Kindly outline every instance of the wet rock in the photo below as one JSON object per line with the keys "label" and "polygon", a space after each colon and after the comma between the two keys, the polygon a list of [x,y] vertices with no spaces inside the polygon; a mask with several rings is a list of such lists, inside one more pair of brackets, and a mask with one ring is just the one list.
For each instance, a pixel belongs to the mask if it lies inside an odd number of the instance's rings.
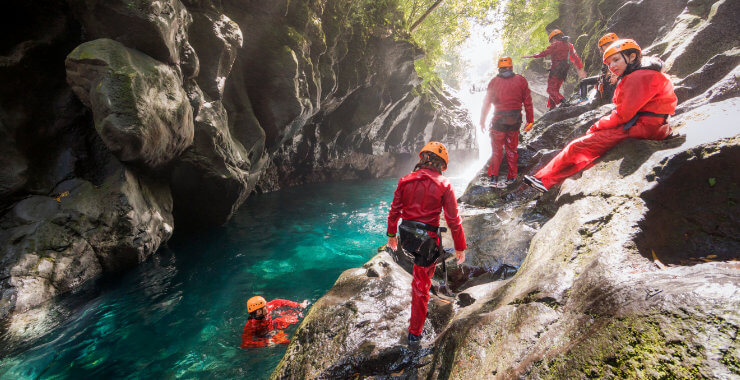
{"label": "wet rock", "polygon": [[[251,165],[246,150],[231,135],[228,125],[228,116],[219,100],[203,104],[201,111],[195,120],[195,135],[193,143],[175,162],[170,181],[175,204],[176,218],[183,221],[182,226],[196,227],[206,223],[210,225],[220,225],[226,222],[244,201],[255,184],[257,175],[249,173]],[[211,206],[206,208],[202,207],[203,203]]]}
{"label": "wet rock", "polygon": [[[739,129],[717,110],[739,109],[735,98],[683,114],[672,121],[683,137],[660,141],[630,141],[620,144],[580,176],[566,180],[554,201],[558,206],[556,214],[534,235],[527,257],[516,276],[486,299],[485,305],[466,318],[458,315],[439,339],[430,366],[418,369],[421,375],[444,372],[455,378],[491,373],[501,377],[570,377],[585,373],[597,376],[634,377],[646,373],[679,375],[693,373],[708,377],[731,376],[732,370],[721,358],[732,337],[731,332],[740,320],[735,307],[739,281],[733,262],[737,257],[734,238],[733,208],[726,203],[735,180]],[[718,196],[708,194],[707,167],[726,183],[717,186]],[[681,262],[682,258],[702,252],[706,260],[710,241],[716,262]],[[674,243],[659,266],[649,250],[670,248]],[[460,362],[449,359],[462,352],[475,353],[470,361]],[[694,233],[685,243],[681,234],[689,225]],[[690,200],[703,192],[705,199],[700,202]],[[690,225],[675,220],[677,211]],[[676,358],[664,363],[661,357]]]}
{"label": "wet rock", "polygon": [[82,44],[69,54],[66,61],[67,75],[70,85],[82,102],[92,109],[96,129],[109,150],[121,161],[143,165],[152,168],[161,167],[179,154],[193,142],[192,107],[176,73],[169,67],[139,52],[125,47],[119,43],[108,39],[100,39]]}
{"label": "wet rock", "polygon": [[187,29],[192,20],[184,5],[178,0],[168,0],[155,2],[139,0],[132,1],[120,0],[114,0],[101,2],[93,0],[69,0],[68,2],[87,33],[88,39],[95,39],[104,38],[116,40],[127,47],[138,50],[164,63],[180,64],[183,58],[181,53],[187,45]]}
{"label": "wet rock", "polygon": [[[276,378],[292,377],[301,378],[344,378],[354,376],[378,376],[407,371],[422,364],[422,358],[430,353],[429,349],[412,350],[407,347],[408,321],[410,316],[411,276],[395,263],[387,253],[381,252],[361,268],[347,270],[339,278],[331,290],[314,304],[297,331],[283,358],[271,377]],[[425,346],[434,334],[446,321],[436,320],[436,327],[432,321],[434,315],[448,315],[442,310],[453,308],[452,304],[442,302],[433,298],[430,302],[429,318],[425,324],[425,337],[422,342]],[[366,276],[371,271],[378,276]],[[386,297],[392,293],[396,297]]]}
{"label": "wet rock", "polygon": [[[67,180],[58,185],[52,196],[31,196],[17,203],[0,220],[0,238],[7,243],[2,246],[2,268],[0,274],[0,318],[5,318],[12,313],[22,313],[105,272],[113,272],[128,268],[144,260],[171,236],[173,228],[172,201],[167,184],[162,181],[136,175],[128,170],[120,168],[99,186],[80,179]],[[11,326],[9,330],[24,330],[16,326]]]}
{"label": "wet rock", "polygon": [[243,38],[239,26],[225,15],[214,12],[197,12],[192,12],[193,22],[188,32],[189,42],[198,54],[201,70],[196,74],[198,83],[201,89],[213,99],[222,99],[225,83],[237,55],[237,50],[242,46]]}

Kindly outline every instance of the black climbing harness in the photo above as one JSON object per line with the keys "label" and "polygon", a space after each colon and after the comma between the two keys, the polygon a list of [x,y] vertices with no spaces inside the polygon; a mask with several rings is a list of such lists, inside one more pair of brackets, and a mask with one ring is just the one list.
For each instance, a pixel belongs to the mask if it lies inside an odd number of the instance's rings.
{"label": "black climbing harness", "polygon": [[421,266],[426,267],[435,263],[440,254],[436,240],[429,235],[427,231],[439,234],[442,228],[435,226],[420,222],[411,220],[403,220],[399,227],[399,236],[403,249],[414,255],[414,264]]}
{"label": "black climbing harness", "polygon": [[660,117],[664,118],[664,122],[666,121],[669,115],[670,114],[660,114],[647,111],[640,111],[635,114],[631,119],[624,124],[624,126],[623,130],[626,131],[633,127],[636,123],[639,117],[644,116],[649,116]]}

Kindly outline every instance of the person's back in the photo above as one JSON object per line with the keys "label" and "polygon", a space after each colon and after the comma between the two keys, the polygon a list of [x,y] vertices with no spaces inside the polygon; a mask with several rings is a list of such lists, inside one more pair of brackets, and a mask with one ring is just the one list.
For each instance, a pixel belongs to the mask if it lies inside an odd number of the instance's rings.
{"label": "person's back", "polygon": [[[511,73],[511,76],[505,77],[499,74],[489,82],[488,89],[492,96],[491,101],[494,107],[495,116],[502,111],[515,110],[521,110],[523,105],[529,105],[531,108],[531,93],[526,79],[522,75]],[[529,112],[529,108],[525,111]]]}

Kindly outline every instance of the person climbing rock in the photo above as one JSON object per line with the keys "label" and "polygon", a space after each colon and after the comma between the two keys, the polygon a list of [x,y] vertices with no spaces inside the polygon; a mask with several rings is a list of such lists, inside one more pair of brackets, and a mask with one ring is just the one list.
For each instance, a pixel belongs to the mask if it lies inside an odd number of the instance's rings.
{"label": "person climbing rock", "polygon": [[570,67],[568,60],[572,61],[576,67],[580,78],[586,78],[586,73],[582,70],[583,64],[574,47],[569,41],[569,37],[565,36],[561,30],[555,29],[550,33],[548,37],[550,44],[546,49],[539,53],[522,58],[539,58],[549,56],[551,57],[551,67],[549,71],[547,91],[549,96],[547,106],[549,109],[553,109],[559,104],[563,102],[564,96],[559,92],[562,85],[567,76],[568,71]]}
{"label": "person climbing rock", "polygon": [[297,322],[302,315],[300,311],[288,309],[278,313],[275,309],[284,308],[298,308],[305,309],[308,305],[307,299],[300,303],[282,299],[277,299],[267,302],[262,296],[254,296],[247,301],[247,310],[249,314],[249,318],[243,329],[241,348],[260,347],[279,344],[288,344],[289,340],[283,329]]}
{"label": "person climbing rock", "polygon": [[[422,337],[423,326],[426,319],[431,279],[435,271],[437,259],[440,255],[439,217],[443,208],[446,222],[452,234],[458,264],[464,263],[466,245],[464,232],[458,211],[456,198],[449,180],[441,174],[447,167],[449,161],[447,149],[442,143],[432,141],[425,145],[419,153],[420,160],[412,172],[399,180],[389,212],[387,231],[388,241],[387,246],[394,251],[398,249],[397,231],[399,234],[402,247],[414,256],[411,309],[411,314],[408,332],[408,340],[411,345],[419,344]],[[399,227],[397,223],[399,218],[403,219]]]}
{"label": "person climbing rock", "polygon": [[[529,131],[533,124],[533,111],[531,95],[527,80],[523,76],[513,73],[513,62],[511,57],[503,57],[498,60],[498,75],[489,82],[481,111],[480,126],[481,130],[485,132],[485,122],[492,104],[494,108],[494,115],[491,121],[490,133],[492,148],[492,154],[489,164],[487,174],[495,187],[505,187],[515,182],[517,175],[517,162],[518,156],[517,151],[519,132],[522,122],[521,110],[524,105],[527,123],[525,131]],[[497,179],[502,158],[502,149],[505,149],[508,168],[507,179],[499,184]]]}
{"label": "person climbing rock", "polygon": [[586,135],[572,141],[544,167],[533,176],[524,176],[524,182],[538,190],[543,192],[586,167],[617,144],[627,138],[662,140],[671,135],[671,129],[666,122],[667,118],[675,112],[677,101],[673,85],[669,77],[662,72],[662,61],[653,57],[642,57],[639,45],[632,38],[614,41],[603,53],[603,62],[609,66],[609,70],[621,79],[615,90],[614,101],[616,108],[607,116],[603,117],[590,127]]}
{"label": "person climbing rock", "polygon": [[[597,106],[612,102],[612,98],[616,87],[617,76],[609,71],[607,64],[603,64],[601,68],[601,74],[583,79],[579,82],[579,95],[581,99],[588,99],[588,90],[590,86],[595,86],[597,90],[595,99],[593,105]],[[619,39],[615,33],[607,33],[598,40],[598,47],[602,55],[610,44]]]}

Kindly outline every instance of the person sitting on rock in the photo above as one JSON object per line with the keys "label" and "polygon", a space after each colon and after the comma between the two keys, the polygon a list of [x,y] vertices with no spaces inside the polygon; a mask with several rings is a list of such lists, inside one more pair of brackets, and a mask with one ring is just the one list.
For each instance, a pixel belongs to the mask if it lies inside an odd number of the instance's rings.
{"label": "person sitting on rock", "polygon": [[671,129],[666,122],[667,118],[675,112],[677,101],[673,85],[669,77],[662,72],[662,63],[659,59],[651,57],[642,58],[640,46],[632,38],[614,41],[603,53],[603,62],[609,66],[609,70],[619,77],[620,81],[615,90],[614,101],[616,108],[607,116],[603,117],[590,127],[586,135],[572,141],[546,165],[533,176],[524,176],[524,182],[539,191],[543,192],[591,164],[596,159],[627,138],[662,140],[671,135]]}
{"label": "person sitting on rock", "polygon": [[[498,60],[498,68],[499,74],[489,82],[481,113],[480,124],[481,130],[485,133],[485,122],[492,104],[494,108],[494,114],[491,124],[490,133],[492,148],[492,154],[487,172],[488,176],[495,187],[505,187],[514,183],[517,175],[517,161],[518,157],[517,150],[520,129],[522,122],[521,108],[525,108],[527,124],[525,131],[529,131],[533,124],[533,111],[531,95],[527,80],[523,76],[513,73],[513,63],[511,57],[503,57]],[[506,181],[498,185],[497,180],[499,169],[502,159],[502,149],[506,149],[506,157],[508,168]]]}
{"label": "person sitting on rock", "polygon": [[286,307],[289,308],[300,308],[305,309],[308,304],[307,299],[300,303],[282,299],[277,299],[267,302],[262,296],[254,296],[247,301],[247,309],[249,314],[249,318],[243,329],[241,348],[258,347],[264,347],[269,345],[284,344],[289,343],[289,340],[283,329],[297,322],[302,315],[300,311],[296,310],[286,310],[279,314],[273,315],[275,309]]}
{"label": "person sitting on rock", "polygon": [[[387,230],[388,241],[387,246],[395,251],[398,247],[397,231],[399,231],[402,247],[414,256],[410,325],[408,331],[408,340],[411,345],[419,344],[422,337],[423,326],[426,319],[430,288],[440,250],[439,222],[440,214],[443,208],[447,224],[451,231],[455,247],[457,261],[460,265],[465,259],[466,242],[461,219],[458,212],[456,197],[448,179],[441,174],[448,166],[448,153],[446,147],[438,142],[428,142],[419,153],[420,160],[412,172],[399,180],[389,212]],[[404,219],[398,227],[397,223],[399,218]]]}
{"label": "person sitting on rock", "polygon": [[554,108],[563,101],[564,97],[560,92],[560,88],[567,76],[568,71],[570,67],[568,60],[572,61],[576,67],[580,78],[586,78],[586,73],[582,70],[583,64],[574,47],[569,41],[569,37],[565,36],[561,30],[555,29],[550,33],[548,37],[550,44],[546,49],[539,53],[529,56],[525,56],[522,58],[538,58],[551,56],[551,67],[549,71],[547,91],[549,96],[547,106],[550,110]]}
{"label": "person sitting on rock", "polygon": [[[603,63],[600,75],[590,77],[582,79],[579,83],[579,95],[581,99],[588,99],[588,88],[595,85],[597,90],[595,100],[592,105],[602,105],[612,102],[612,98],[616,87],[617,76],[610,72],[607,65]],[[615,33],[607,33],[598,40],[598,47],[602,55],[610,44],[619,39]]]}

